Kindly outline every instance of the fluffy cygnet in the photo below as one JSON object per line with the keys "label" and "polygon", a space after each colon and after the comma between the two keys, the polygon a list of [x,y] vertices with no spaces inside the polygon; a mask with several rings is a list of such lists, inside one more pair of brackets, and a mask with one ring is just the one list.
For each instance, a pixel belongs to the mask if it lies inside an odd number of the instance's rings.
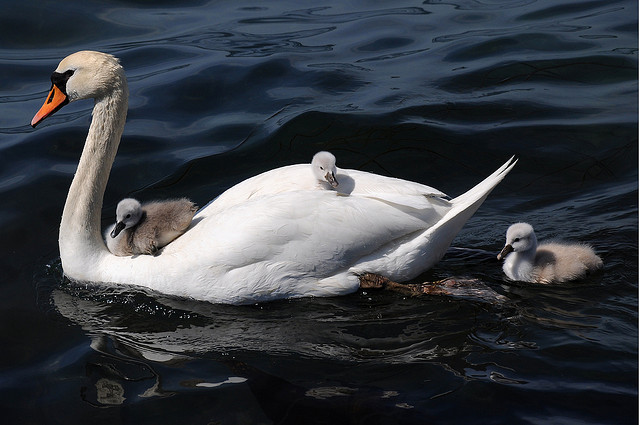
{"label": "fluffy cygnet", "polygon": [[323,186],[327,183],[334,188],[339,184],[336,178],[337,171],[336,164],[336,159],[334,155],[326,151],[320,151],[313,156],[311,164],[314,175]]}
{"label": "fluffy cygnet", "polygon": [[116,223],[108,228],[104,235],[108,249],[116,256],[125,256],[143,254],[156,254],[158,250],[168,244],[186,231],[190,224],[197,208],[192,202],[185,198],[171,200],[150,202],[143,205],[133,198],[125,198],[118,203],[116,210]]}
{"label": "fluffy cygnet", "polygon": [[497,256],[499,260],[504,258],[503,271],[512,280],[536,283],[564,282],[584,278],[589,273],[601,268],[603,263],[600,257],[596,255],[591,247],[583,244],[554,242],[538,245],[536,237],[532,226],[526,223],[516,223],[509,227],[506,234],[506,245]]}

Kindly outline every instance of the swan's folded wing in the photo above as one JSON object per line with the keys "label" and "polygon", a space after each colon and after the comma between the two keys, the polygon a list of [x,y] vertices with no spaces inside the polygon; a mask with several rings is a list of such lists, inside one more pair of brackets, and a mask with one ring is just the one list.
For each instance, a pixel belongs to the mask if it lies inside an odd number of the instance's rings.
{"label": "swan's folded wing", "polygon": [[382,193],[392,195],[417,195],[429,197],[448,198],[446,194],[439,190],[429,186],[414,182],[391,177],[383,176],[367,172],[356,170],[338,168],[337,178],[339,185],[336,189],[340,192],[348,194],[380,194]]}
{"label": "swan's folded wing", "polygon": [[[452,205],[450,201],[439,197],[433,197],[420,194],[387,193],[385,192],[372,192],[362,193],[357,192],[349,196],[360,196],[375,199],[398,206],[403,206],[419,210],[423,210],[427,209],[434,210],[434,213],[441,211],[448,210]],[[440,215],[441,217],[444,213],[443,211]]]}
{"label": "swan's folded wing", "polygon": [[184,249],[200,251],[197,256],[210,257],[204,261],[208,264],[221,264],[228,268],[239,267],[263,261],[278,262],[295,262],[301,270],[314,270],[320,275],[328,275],[375,251],[383,244],[429,226],[429,216],[422,217],[418,214],[410,214],[391,204],[364,197],[342,197],[331,191],[294,191],[275,195],[259,197],[223,210],[198,222],[181,237],[166,247],[165,253],[179,252]]}
{"label": "swan's folded wing", "polygon": [[[296,164],[267,171],[256,176],[247,179],[228,189],[198,212],[196,216],[205,217],[257,197],[274,195],[280,193],[307,190],[333,190],[327,189],[322,189],[312,172],[309,164]],[[428,199],[434,202],[445,201],[447,195],[432,187],[413,182],[356,170],[338,169],[337,181],[338,185],[335,190],[340,194],[353,195],[364,195],[384,201],[419,209],[430,207]]]}

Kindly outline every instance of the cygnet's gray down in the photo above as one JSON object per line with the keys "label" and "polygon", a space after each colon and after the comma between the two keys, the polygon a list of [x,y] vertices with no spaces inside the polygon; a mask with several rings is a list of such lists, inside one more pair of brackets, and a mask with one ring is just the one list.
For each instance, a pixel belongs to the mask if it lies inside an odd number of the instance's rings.
{"label": "cygnet's gray down", "polygon": [[504,258],[503,271],[511,280],[536,283],[549,283],[570,281],[584,278],[590,273],[603,267],[603,263],[590,246],[583,244],[575,243],[555,242],[538,245],[536,237],[532,226],[526,223],[515,223],[508,228],[506,235],[506,244],[497,257],[499,260]]}
{"label": "cygnet's gray down", "polygon": [[105,240],[108,248],[114,255],[123,256],[146,254],[155,255],[159,250],[184,233],[188,228],[197,209],[196,204],[185,198],[151,202],[143,204],[132,198],[125,198],[118,203],[116,210],[116,223],[108,228],[105,234]]}
{"label": "cygnet's gray down", "polygon": [[[320,151],[314,155],[311,162],[313,174],[324,187],[329,188],[335,188],[339,184],[336,178],[337,170],[335,156],[329,152],[325,151]],[[326,186],[327,182],[331,187]]]}

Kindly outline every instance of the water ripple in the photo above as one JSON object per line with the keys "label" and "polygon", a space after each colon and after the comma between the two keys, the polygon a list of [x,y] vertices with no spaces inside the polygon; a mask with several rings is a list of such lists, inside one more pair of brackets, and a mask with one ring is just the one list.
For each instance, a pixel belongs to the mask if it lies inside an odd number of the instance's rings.
{"label": "water ripple", "polygon": [[257,24],[268,23],[292,23],[313,22],[338,24],[351,22],[383,16],[398,15],[425,15],[431,13],[421,8],[415,7],[399,8],[395,8],[367,11],[342,13],[338,14],[318,14],[317,12],[322,11],[331,10],[331,7],[317,7],[315,8],[298,10],[284,13],[278,16],[254,18],[240,20],[239,23]]}

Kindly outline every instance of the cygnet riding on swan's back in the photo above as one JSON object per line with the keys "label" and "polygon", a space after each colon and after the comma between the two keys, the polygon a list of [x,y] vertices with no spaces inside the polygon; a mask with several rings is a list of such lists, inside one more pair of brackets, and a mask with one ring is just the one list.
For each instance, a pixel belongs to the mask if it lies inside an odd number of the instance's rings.
{"label": "cygnet riding on swan's back", "polygon": [[116,256],[109,252],[102,238],[100,227],[103,196],[124,127],[127,110],[128,87],[124,72],[117,59],[105,53],[81,51],[62,60],[53,74],[51,92],[31,122],[34,127],[70,101],[94,98],[93,117],[76,172],[72,181],[62,215],[59,238],[60,255],[64,272],[72,280],[139,285],[168,294],[221,303],[250,303],[291,297],[340,295],[357,291],[362,274],[375,273],[396,281],[406,281],[429,269],[441,258],[460,229],[516,163],[511,159],[483,181],[462,195],[449,201],[433,197],[442,192],[421,184],[350,170],[337,170],[341,190],[356,196],[337,196],[335,191],[317,190],[317,180],[305,164],[275,169],[246,180],[229,189],[199,211],[186,232],[163,249],[162,255]]}
{"label": "cygnet riding on swan's back", "polygon": [[535,283],[543,283],[564,282],[584,278],[590,273],[602,268],[603,264],[602,260],[596,255],[591,247],[581,244],[559,243],[546,243],[539,246],[532,226],[526,223],[515,223],[508,228],[506,236],[506,245],[498,255],[499,260],[505,258],[503,269],[506,275],[512,280]]}
{"label": "cygnet riding on swan's back", "polygon": [[185,198],[150,202],[143,205],[134,198],[125,198],[118,203],[116,210],[116,223],[108,228],[105,234],[105,240],[108,248],[115,255],[122,256],[146,254],[155,255],[162,248],[184,233],[188,228],[197,209],[194,203]]}
{"label": "cygnet riding on swan's back", "polygon": [[337,170],[335,156],[329,152],[325,151],[320,151],[313,156],[311,164],[313,173],[321,186],[329,189],[332,188],[336,188],[339,184],[336,178]]}
{"label": "cygnet riding on swan's back", "polygon": [[[335,166],[335,157],[328,152],[319,152],[312,160],[312,174],[307,171],[308,164],[295,164],[268,171],[238,183],[232,189],[225,192],[205,207],[207,211],[214,211],[209,208],[224,209],[242,202],[264,196],[271,196],[279,193],[303,190],[327,189],[335,194],[369,198],[395,205],[399,208],[411,208],[421,210],[426,214],[431,211],[437,214],[430,218],[439,218],[452,207],[453,203],[446,194],[439,190],[422,184],[352,169],[342,169]],[[491,178],[499,178],[498,183],[511,169],[505,164],[504,168],[495,172],[496,176],[487,178],[487,181],[495,181]],[[513,165],[516,161],[512,158],[507,164]],[[333,170],[329,174],[321,168]],[[470,199],[459,197],[458,206],[463,199]],[[330,181],[335,179],[336,187]],[[472,189],[469,193],[479,193]],[[479,190],[480,185],[474,189]]]}

